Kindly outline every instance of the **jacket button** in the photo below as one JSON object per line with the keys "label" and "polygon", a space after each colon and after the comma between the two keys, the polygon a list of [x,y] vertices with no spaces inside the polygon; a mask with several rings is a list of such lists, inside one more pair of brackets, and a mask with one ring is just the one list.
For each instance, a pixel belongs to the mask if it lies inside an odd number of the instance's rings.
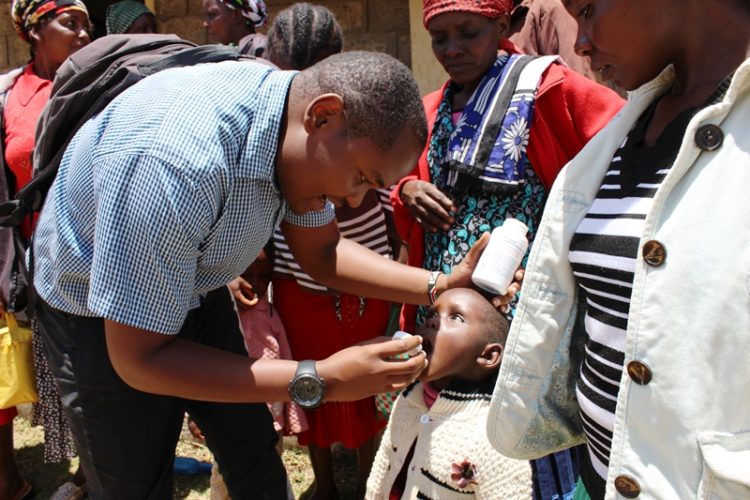
{"label": "jacket button", "polygon": [[640,495],[641,491],[640,487],[637,481],[633,478],[629,476],[625,475],[620,475],[614,480],[615,488],[618,493],[627,498],[636,498]]}
{"label": "jacket button", "polygon": [[723,142],[724,136],[723,132],[719,126],[712,124],[707,124],[697,128],[695,135],[695,141],[697,146],[704,151],[711,151],[715,150],[721,146]]}
{"label": "jacket button", "polygon": [[666,256],[666,249],[662,243],[656,240],[650,240],[645,242],[642,249],[642,255],[646,263],[654,267],[659,267],[664,263]]}
{"label": "jacket button", "polygon": [[646,385],[651,381],[652,377],[652,373],[649,367],[645,363],[638,361],[630,361],[627,366],[627,370],[628,374],[633,381],[640,385]]}

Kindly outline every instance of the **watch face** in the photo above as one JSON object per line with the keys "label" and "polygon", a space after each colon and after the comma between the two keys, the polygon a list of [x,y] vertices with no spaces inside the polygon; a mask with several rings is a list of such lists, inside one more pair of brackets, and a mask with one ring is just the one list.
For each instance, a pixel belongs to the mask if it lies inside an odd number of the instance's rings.
{"label": "watch face", "polygon": [[292,385],[292,396],[295,402],[304,407],[314,407],[318,405],[322,399],[323,395],[322,388],[320,382],[311,376],[303,376],[295,379]]}

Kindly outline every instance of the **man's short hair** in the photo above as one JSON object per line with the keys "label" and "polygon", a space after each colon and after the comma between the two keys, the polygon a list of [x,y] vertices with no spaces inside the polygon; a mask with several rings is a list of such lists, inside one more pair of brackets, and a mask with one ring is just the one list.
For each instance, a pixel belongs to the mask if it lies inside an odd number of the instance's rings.
{"label": "man's short hair", "polygon": [[304,91],[309,94],[335,93],[343,97],[347,139],[367,137],[381,150],[388,150],[406,127],[412,130],[421,142],[425,143],[427,135],[427,124],[420,94],[412,73],[403,63],[385,53],[362,51],[352,51],[333,55],[305,70],[299,75]]}

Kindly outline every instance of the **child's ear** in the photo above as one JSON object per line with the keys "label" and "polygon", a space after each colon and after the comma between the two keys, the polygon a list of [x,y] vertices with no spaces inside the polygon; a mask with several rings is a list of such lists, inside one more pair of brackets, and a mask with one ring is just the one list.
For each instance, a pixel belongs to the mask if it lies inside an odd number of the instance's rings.
{"label": "child's ear", "polygon": [[502,358],[503,348],[499,343],[491,343],[486,345],[481,354],[477,359],[477,363],[482,369],[491,371],[497,369],[499,366]]}
{"label": "child's ear", "polygon": [[318,96],[312,99],[305,110],[304,119],[304,126],[307,133],[311,134],[325,126],[343,126],[344,118],[343,113],[344,107],[344,103],[343,99],[340,95],[332,93],[326,93]]}

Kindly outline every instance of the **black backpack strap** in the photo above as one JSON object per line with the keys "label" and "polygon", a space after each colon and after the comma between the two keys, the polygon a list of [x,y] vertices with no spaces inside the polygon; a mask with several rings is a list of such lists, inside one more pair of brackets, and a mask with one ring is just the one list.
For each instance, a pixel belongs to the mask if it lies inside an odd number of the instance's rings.
{"label": "black backpack strap", "polygon": [[239,52],[238,47],[219,45],[205,45],[186,49],[149,64],[140,65],[139,69],[142,74],[146,76],[156,73],[165,69],[188,66],[199,64],[225,61],[230,60],[237,60],[244,57]]}

